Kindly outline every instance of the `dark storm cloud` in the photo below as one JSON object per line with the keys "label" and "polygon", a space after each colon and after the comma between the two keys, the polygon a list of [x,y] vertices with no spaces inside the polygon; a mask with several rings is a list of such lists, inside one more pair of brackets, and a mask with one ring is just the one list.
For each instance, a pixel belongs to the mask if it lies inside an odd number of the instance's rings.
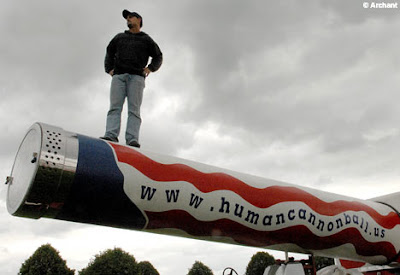
{"label": "dark storm cloud", "polygon": [[[386,102],[395,94],[396,80],[391,73],[398,69],[398,64],[381,61],[380,56],[384,51],[389,56],[395,55],[396,46],[400,41],[394,34],[398,26],[398,20],[391,11],[367,12],[360,1],[347,5],[343,2],[332,4],[328,1],[308,1],[300,6],[286,3],[256,3],[252,5],[247,2],[230,4],[224,0],[216,4],[200,3],[181,7],[182,18],[187,16],[185,27],[182,27],[186,34],[184,40],[194,52],[195,70],[202,101],[195,109],[181,109],[186,118],[200,123],[210,121],[222,124],[225,129],[234,128],[246,129],[249,135],[255,134],[262,138],[283,139],[291,143],[323,135],[326,140],[326,150],[333,151],[362,145],[364,141],[362,137],[363,132],[377,126],[370,122],[360,125],[373,110],[380,109],[379,98]],[[394,109],[385,116],[385,111],[376,114],[377,124],[392,117],[395,106],[386,106]],[[386,86],[382,93],[369,95],[370,86],[382,91],[382,85]],[[389,28],[383,26],[389,23]],[[389,72],[382,74],[382,70]]]}
{"label": "dark storm cloud", "polygon": [[2,19],[2,31],[4,39],[2,45],[1,57],[10,72],[27,78],[27,81],[34,81],[33,84],[40,83],[40,87],[46,88],[58,86],[60,91],[52,91],[56,93],[68,88],[78,86],[86,79],[93,77],[97,72],[97,63],[102,63],[95,59],[99,53],[104,53],[104,47],[97,46],[104,43],[104,35],[107,31],[107,24],[100,25],[98,19],[102,17],[100,11],[93,17],[93,11],[90,5],[83,5],[77,1],[71,1],[66,4],[40,0],[35,2],[25,1],[22,9],[19,2],[6,3],[8,11]]}

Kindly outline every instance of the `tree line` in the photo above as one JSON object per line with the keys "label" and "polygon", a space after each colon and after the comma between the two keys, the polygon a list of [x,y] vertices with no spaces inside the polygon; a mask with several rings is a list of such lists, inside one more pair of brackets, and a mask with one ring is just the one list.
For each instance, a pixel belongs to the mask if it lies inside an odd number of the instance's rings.
{"label": "tree line", "polygon": [[[117,274],[140,275],[160,275],[160,274],[149,261],[137,262],[133,255],[131,255],[119,248],[115,248],[113,249],[109,249],[94,256],[94,257],[85,268],[78,272],[79,275],[112,275]],[[75,275],[75,270],[68,267],[65,260],[60,255],[58,251],[49,244],[46,244],[39,247],[22,265],[18,274],[19,275]]]}
{"label": "tree line", "polygon": [[[124,251],[120,248],[116,248],[106,250],[96,255],[90,261],[87,266],[78,272],[79,275],[118,275],[122,274],[135,275],[160,275],[154,266],[148,261],[137,262],[134,256]],[[75,275],[75,270],[68,267],[66,262],[60,255],[58,251],[49,244],[46,244],[39,247],[22,265],[19,271],[18,275]],[[267,266],[272,265],[276,262],[273,256],[265,252],[258,252],[252,256],[251,260],[247,266],[245,275],[263,275],[264,271]],[[211,269],[200,261],[196,261],[188,271],[187,275],[214,275]],[[316,264],[319,269],[325,266],[333,264],[333,260],[328,258],[316,257]]]}

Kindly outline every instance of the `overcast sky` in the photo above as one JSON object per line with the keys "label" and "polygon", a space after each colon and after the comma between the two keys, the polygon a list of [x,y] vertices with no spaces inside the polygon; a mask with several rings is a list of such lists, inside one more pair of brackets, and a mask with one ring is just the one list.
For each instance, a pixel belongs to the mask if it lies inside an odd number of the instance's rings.
{"label": "overcast sky", "polygon": [[[144,29],[159,45],[164,55],[164,62],[160,70],[147,78],[142,113],[141,145],[143,149],[256,175],[365,199],[400,190],[400,110],[399,106],[400,66],[400,9],[372,9],[363,7],[364,1],[331,0],[275,1],[204,0],[106,1],[3,0],[0,15],[0,177],[4,182],[11,169],[19,145],[29,127],[38,120],[71,131],[95,137],[103,136],[108,105],[110,78],[103,70],[105,48],[113,36],[127,28],[121,13],[123,9],[135,10],[143,16]],[[60,252],[70,268],[81,270],[94,255],[109,248],[120,247],[135,256],[138,261],[149,260],[162,275],[185,274],[196,260],[200,260],[219,275],[226,266],[232,266],[242,275],[250,259],[259,249],[212,243],[90,225],[84,225],[45,219],[31,220],[12,217],[6,210],[6,185],[0,186],[0,274],[16,274],[22,264],[41,244],[50,243]],[[279,257],[283,258],[283,253],[269,252]]]}

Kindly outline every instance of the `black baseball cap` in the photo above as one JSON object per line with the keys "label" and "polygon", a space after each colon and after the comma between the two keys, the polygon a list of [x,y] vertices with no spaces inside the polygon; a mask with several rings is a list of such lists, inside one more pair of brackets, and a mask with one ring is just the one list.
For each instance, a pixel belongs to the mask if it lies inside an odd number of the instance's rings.
{"label": "black baseball cap", "polygon": [[141,19],[140,26],[141,28],[143,25],[143,19],[141,15],[140,15],[136,12],[131,12],[125,9],[124,11],[123,9],[122,15],[125,19],[130,15]]}

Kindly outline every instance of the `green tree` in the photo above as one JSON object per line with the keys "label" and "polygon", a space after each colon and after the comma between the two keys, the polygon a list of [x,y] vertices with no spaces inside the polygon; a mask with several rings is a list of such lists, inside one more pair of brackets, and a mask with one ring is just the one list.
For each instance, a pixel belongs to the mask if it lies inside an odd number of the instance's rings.
{"label": "green tree", "polygon": [[51,275],[55,274],[64,275],[74,275],[75,271],[68,268],[66,264],[66,261],[61,258],[58,251],[49,244],[46,244],[41,246],[34,252],[32,256],[23,263],[18,274],[21,275]]}
{"label": "green tree", "polygon": [[160,275],[158,271],[155,269],[151,263],[147,261],[143,261],[138,264],[139,275]]}
{"label": "green tree", "polygon": [[188,273],[188,275],[213,275],[213,273],[211,269],[199,261],[196,261],[191,268]]}
{"label": "green tree", "polygon": [[275,261],[274,257],[269,254],[265,252],[257,252],[257,253],[253,255],[249,263],[246,268],[246,275],[263,275],[264,272],[267,266],[272,265],[276,262]]}
{"label": "green tree", "polygon": [[109,249],[99,254],[95,255],[95,258],[91,260],[87,267],[83,269],[79,272],[79,275],[118,275],[122,274],[133,275],[139,275],[138,269],[138,265],[134,257],[128,253],[119,248],[115,248],[113,249]]}
{"label": "green tree", "polygon": [[319,270],[323,268],[334,264],[334,259],[332,258],[316,256],[314,257],[316,270]]}

